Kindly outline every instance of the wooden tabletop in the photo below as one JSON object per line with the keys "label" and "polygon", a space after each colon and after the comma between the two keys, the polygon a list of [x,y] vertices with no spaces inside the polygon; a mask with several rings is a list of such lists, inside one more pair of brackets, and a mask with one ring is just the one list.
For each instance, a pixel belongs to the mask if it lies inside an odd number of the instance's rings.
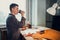
{"label": "wooden tabletop", "polygon": [[60,32],[52,29],[48,29],[43,31],[45,32],[43,34],[37,33],[33,34],[32,37],[35,38],[42,39],[43,38],[51,40],[60,40]]}

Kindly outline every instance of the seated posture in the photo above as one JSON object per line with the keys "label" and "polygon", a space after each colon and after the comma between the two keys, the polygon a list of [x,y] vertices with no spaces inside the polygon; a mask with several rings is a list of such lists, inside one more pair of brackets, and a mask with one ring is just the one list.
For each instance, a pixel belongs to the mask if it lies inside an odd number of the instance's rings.
{"label": "seated posture", "polygon": [[24,25],[25,18],[24,17],[24,11],[22,11],[20,12],[21,16],[22,16],[21,21],[18,21],[15,16],[17,13],[18,15],[19,10],[18,9],[18,5],[14,3],[13,2],[10,6],[10,12],[11,12],[8,17],[6,21],[7,30],[7,34],[8,40],[25,40],[25,39],[22,35],[19,30],[20,27],[21,29]]}

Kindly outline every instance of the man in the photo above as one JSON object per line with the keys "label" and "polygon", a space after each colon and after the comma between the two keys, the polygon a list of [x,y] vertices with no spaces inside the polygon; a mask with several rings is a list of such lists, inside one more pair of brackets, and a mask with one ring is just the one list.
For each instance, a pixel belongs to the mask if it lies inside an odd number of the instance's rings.
{"label": "man", "polygon": [[7,30],[8,40],[25,40],[25,39],[22,35],[19,30],[20,27],[21,29],[24,25],[25,18],[24,17],[24,11],[22,11],[20,12],[22,17],[20,22],[16,19],[15,15],[18,14],[19,11],[18,6],[19,8],[18,4],[12,3],[10,6],[10,12],[11,12],[8,17],[6,21]]}

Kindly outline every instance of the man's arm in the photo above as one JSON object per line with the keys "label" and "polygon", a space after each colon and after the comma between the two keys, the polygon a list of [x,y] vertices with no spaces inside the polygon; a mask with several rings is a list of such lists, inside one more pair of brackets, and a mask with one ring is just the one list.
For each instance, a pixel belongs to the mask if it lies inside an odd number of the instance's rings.
{"label": "man's arm", "polygon": [[21,21],[23,24],[24,26],[25,24],[25,20],[26,20],[23,16],[21,20]]}
{"label": "man's arm", "polygon": [[21,21],[24,27],[25,23],[26,18],[24,16],[25,12],[24,11],[20,11],[22,12],[20,13],[22,17],[21,20]]}
{"label": "man's arm", "polygon": [[13,28],[17,28],[15,29],[22,28],[23,24],[22,20],[20,23],[16,18],[12,17],[10,19],[9,17],[9,21],[8,24]]}

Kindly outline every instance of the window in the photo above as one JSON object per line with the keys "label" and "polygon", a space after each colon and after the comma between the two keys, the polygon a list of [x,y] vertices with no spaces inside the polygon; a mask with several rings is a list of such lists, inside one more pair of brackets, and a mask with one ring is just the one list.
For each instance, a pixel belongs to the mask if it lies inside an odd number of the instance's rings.
{"label": "window", "polygon": [[5,24],[6,24],[6,19],[10,11],[9,9],[9,5],[12,3],[17,3],[19,5],[19,9],[24,10],[26,13],[26,0],[0,0],[0,25]]}
{"label": "window", "polygon": [[33,26],[45,26],[45,21],[46,9],[46,0],[30,0],[28,1],[29,3],[29,7],[28,5],[29,9],[28,7],[29,11],[29,17],[28,18],[30,19],[28,19],[32,25]]}

